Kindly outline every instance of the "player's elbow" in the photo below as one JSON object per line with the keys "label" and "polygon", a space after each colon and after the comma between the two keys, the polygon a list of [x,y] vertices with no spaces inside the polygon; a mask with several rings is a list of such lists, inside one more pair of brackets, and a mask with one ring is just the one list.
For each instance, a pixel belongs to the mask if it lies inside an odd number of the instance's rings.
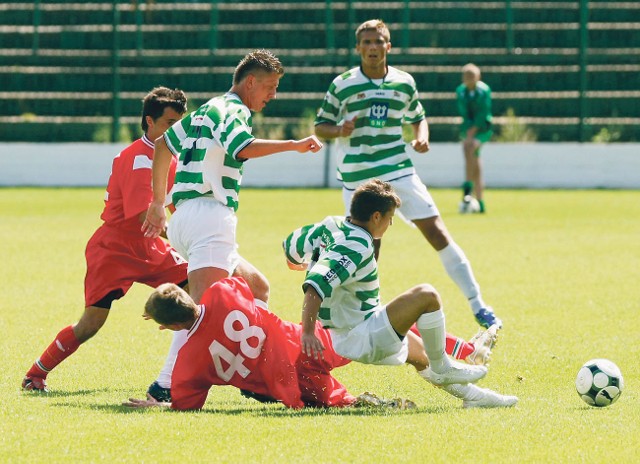
{"label": "player's elbow", "polygon": [[289,269],[297,271],[302,271],[306,270],[307,267],[306,264],[302,263],[299,264],[295,263],[292,262],[287,259],[286,261],[289,268]]}

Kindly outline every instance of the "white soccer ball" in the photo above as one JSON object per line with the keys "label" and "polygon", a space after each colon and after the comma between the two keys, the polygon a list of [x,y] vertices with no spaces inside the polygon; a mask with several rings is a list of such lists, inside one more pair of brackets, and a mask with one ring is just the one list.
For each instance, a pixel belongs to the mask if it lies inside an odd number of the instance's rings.
{"label": "white soccer ball", "polygon": [[459,214],[469,214],[476,213],[480,212],[480,206],[479,201],[475,198],[467,194],[459,204]]}
{"label": "white soccer ball", "polygon": [[604,359],[593,359],[586,362],[579,371],[576,380],[576,389],[581,399],[591,406],[600,407],[605,407],[614,403],[621,395],[624,385],[623,377],[619,368],[611,361]]}

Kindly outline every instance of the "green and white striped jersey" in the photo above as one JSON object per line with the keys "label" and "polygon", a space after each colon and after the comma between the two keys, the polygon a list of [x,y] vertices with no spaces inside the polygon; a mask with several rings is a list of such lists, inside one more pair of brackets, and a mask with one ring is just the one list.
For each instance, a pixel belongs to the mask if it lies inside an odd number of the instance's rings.
{"label": "green and white striped jersey", "polygon": [[414,123],[425,118],[425,113],[422,105],[418,99],[418,93],[414,79],[410,74],[389,66],[385,79],[373,80],[365,75],[360,68],[354,68],[335,78],[329,88],[315,121],[316,125],[326,123],[340,124],[344,121],[357,117],[354,130],[350,137],[339,137],[336,144],[339,148],[338,167],[338,176],[347,188],[353,189],[366,180],[376,178],[387,181],[413,174],[415,170],[406,149],[402,133],[402,125]]}
{"label": "green and white striped jersey", "polygon": [[312,286],[322,298],[318,319],[325,328],[350,329],[369,317],[375,307],[380,305],[378,272],[375,257],[372,237],[366,230],[349,222],[344,217],[329,216],[321,222],[299,228],[290,234],[282,244],[287,258],[293,264],[309,264],[303,287]]}
{"label": "green and white striped jersey", "polygon": [[175,181],[171,193],[173,204],[178,207],[180,201],[198,197],[213,197],[224,205],[238,210],[238,195],[242,178],[243,162],[236,157],[240,151],[253,141],[251,112],[236,94],[230,92],[221,96],[215,97],[165,131],[164,138],[169,148],[178,158]]}

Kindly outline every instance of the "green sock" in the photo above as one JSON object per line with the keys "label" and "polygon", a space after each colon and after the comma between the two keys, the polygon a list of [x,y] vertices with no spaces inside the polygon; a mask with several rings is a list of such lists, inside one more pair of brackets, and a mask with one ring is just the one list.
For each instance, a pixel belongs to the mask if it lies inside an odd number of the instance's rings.
{"label": "green sock", "polygon": [[463,192],[463,196],[465,196],[470,195],[473,189],[473,182],[471,181],[465,181],[462,185]]}
{"label": "green sock", "polygon": [[479,200],[480,209],[480,213],[484,213],[485,211],[485,205],[483,200]]}

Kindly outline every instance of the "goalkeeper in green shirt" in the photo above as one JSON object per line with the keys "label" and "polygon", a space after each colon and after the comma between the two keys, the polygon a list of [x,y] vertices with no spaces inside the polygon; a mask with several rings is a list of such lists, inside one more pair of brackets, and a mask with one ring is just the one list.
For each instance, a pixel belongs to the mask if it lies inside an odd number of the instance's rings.
{"label": "goalkeeper in green shirt", "polygon": [[463,141],[463,149],[465,160],[465,181],[463,185],[463,202],[471,202],[473,193],[479,204],[479,213],[485,213],[485,206],[483,196],[484,185],[480,157],[480,149],[483,143],[489,141],[492,135],[491,90],[489,86],[480,80],[481,76],[480,68],[470,62],[462,68],[462,82],[456,90],[458,114],[463,118],[460,128],[460,136]]}

